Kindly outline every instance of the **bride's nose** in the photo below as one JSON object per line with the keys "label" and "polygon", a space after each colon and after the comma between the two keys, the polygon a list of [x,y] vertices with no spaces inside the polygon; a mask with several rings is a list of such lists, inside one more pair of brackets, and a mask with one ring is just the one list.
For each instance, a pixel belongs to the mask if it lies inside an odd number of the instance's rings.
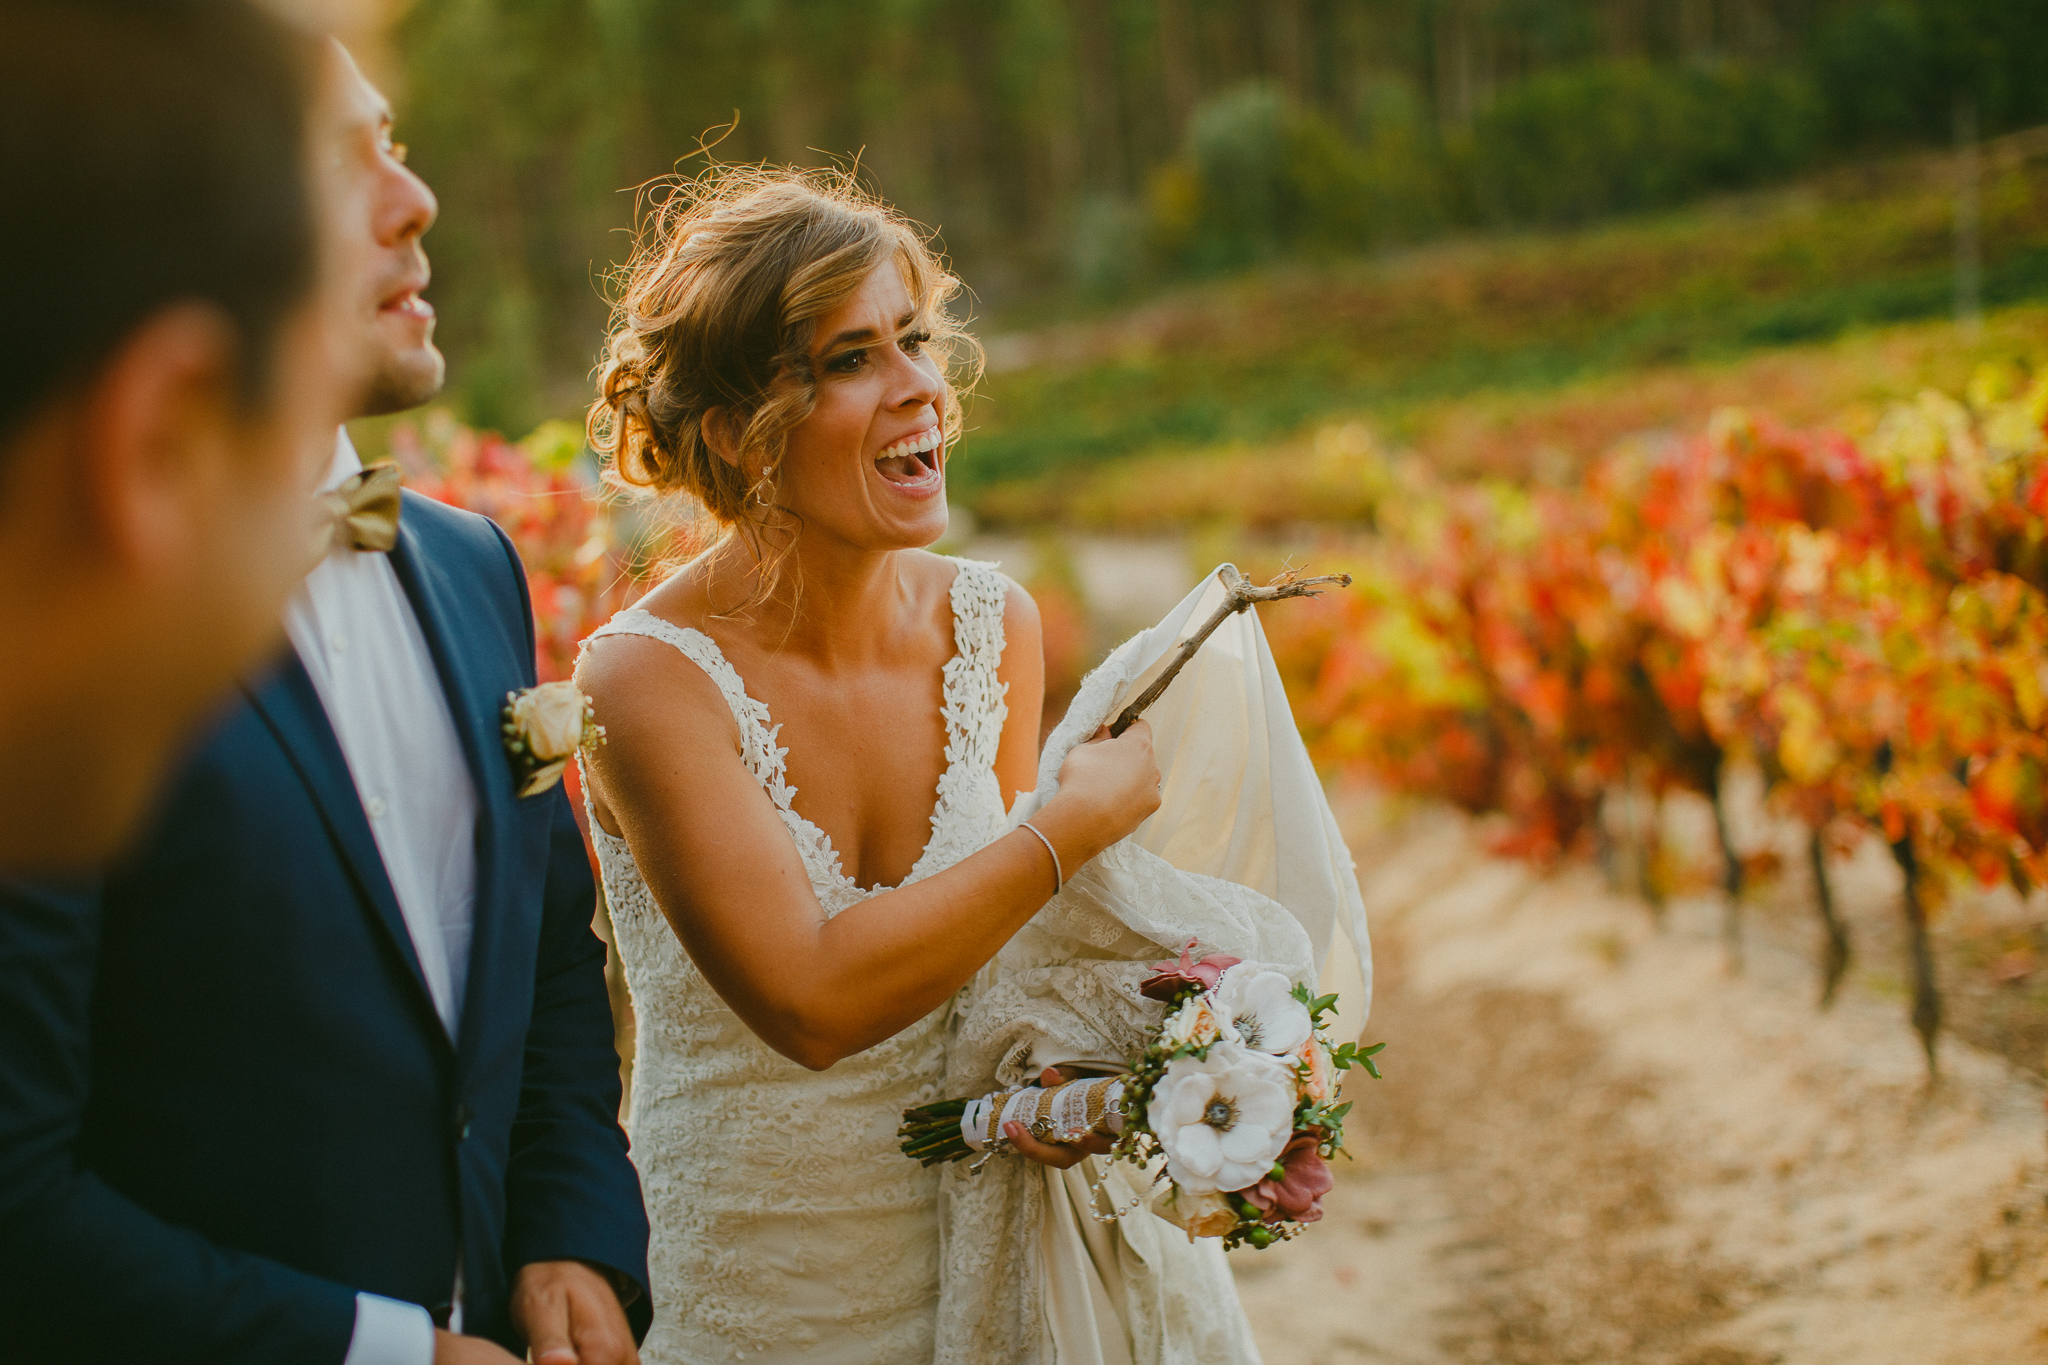
{"label": "bride's nose", "polygon": [[935,365],[906,353],[898,345],[889,348],[892,365],[887,402],[892,409],[916,408],[922,406],[938,407],[943,393],[943,386],[938,377]]}

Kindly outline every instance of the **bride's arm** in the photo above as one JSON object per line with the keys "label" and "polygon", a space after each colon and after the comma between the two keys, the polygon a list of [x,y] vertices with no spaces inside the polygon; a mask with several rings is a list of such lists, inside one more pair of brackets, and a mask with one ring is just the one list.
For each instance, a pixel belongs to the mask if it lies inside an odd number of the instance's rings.
{"label": "bride's arm", "polygon": [[[587,769],[603,823],[629,840],[642,876],[683,945],[715,990],[766,1043],[803,1065],[818,1070],[883,1041],[936,1008],[965,983],[1052,894],[1055,874],[1047,850],[1021,828],[929,879],[870,898],[827,921],[780,815],[742,761],[737,727],[710,678],[666,644],[632,635],[603,638],[586,656],[578,677],[605,719],[610,741],[594,753]],[[1033,818],[1070,873],[1137,826],[1159,803],[1149,728],[1139,724],[1119,738],[1079,745],[1061,769],[1059,794]],[[997,764],[1005,789],[1028,779],[1007,725]],[[1038,708],[1012,677],[1011,724],[1028,725],[1034,749]]]}

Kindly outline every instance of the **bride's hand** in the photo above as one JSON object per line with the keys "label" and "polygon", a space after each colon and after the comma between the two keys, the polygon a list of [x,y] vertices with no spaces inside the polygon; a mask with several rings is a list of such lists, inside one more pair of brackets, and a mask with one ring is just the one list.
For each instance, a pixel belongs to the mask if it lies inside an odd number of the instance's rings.
{"label": "bride's hand", "polygon": [[[1024,1156],[1043,1165],[1058,1169],[1069,1169],[1090,1155],[1106,1155],[1114,1149],[1117,1139],[1104,1134],[1092,1133],[1069,1142],[1049,1142],[1034,1138],[1022,1123],[1013,1121],[1005,1125],[1005,1132],[1013,1149]],[[1045,1067],[1037,1083],[1047,1090],[1090,1073],[1066,1066]]]}
{"label": "bride's hand", "polygon": [[1043,1165],[1058,1169],[1069,1169],[1090,1155],[1106,1155],[1115,1147],[1115,1139],[1094,1133],[1070,1142],[1049,1142],[1033,1138],[1023,1124],[1013,1121],[1005,1126],[1005,1132],[1013,1149],[1020,1154]]}
{"label": "bride's hand", "polygon": [[1142,718],[1116,738],[1109,737],[1107,726],[1070,752],[1059,770],[1059,791],[1034,821],[1060,846],[1062,865],[1071,872],[1103,849],[1128,835],[1159,807],[1161,778],[1152,749],[1152,732]]}

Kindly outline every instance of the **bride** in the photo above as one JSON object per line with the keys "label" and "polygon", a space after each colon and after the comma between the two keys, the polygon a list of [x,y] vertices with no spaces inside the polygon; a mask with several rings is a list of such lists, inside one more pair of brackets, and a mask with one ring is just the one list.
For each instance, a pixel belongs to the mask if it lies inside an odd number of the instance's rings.
{"label": "bride", "polygon": [[[931,1361],[940,1267],[939,1178],[899,1154],[894,1132],[905,1107],[941,1097],[952,999],[1077,869],[1136,828],[1160,800],[1147,726],[1077,746],[1058,770],[1058,794],[1013,829],[1006,813],[1036,781],[1042,684],[1039,624],[1031,598],[990,566],[926,553],[947,527],[943,469],[961,419],[948,364],[971,345],[945,311],[956,284],[908,223],[839,177],[733,170],[674,190],[629,270],[591,427],[625,481],[693,496],[724,530],[719,541],[594,635],[577,674],[610,735],[585,772],[595,841],[640,1029],[630,1127],[653,1227],[651,1262],[656,1323],[643,1351],[651,1363]],[[1012,1130],[1017,1150],[1057,1168],[1085,1154]]]}

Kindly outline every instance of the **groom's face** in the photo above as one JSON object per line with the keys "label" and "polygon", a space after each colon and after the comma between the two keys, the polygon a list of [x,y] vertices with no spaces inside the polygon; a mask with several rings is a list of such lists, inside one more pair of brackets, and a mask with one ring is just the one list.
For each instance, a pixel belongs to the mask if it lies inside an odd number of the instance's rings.
{"label": "groom's face", "polygon": [[438,206],[432,191],[405,164],[405,148],[394,140],[390,104],[362,75],[344,47],[331,41],[327,48],[336,231],[351,308],[351,323],[369,381],[354,415],[383,415],[419,406],[441,389],[446,363],[433,342],[435,312],[422,296],[431,272],[420,240],[436,218]]}

